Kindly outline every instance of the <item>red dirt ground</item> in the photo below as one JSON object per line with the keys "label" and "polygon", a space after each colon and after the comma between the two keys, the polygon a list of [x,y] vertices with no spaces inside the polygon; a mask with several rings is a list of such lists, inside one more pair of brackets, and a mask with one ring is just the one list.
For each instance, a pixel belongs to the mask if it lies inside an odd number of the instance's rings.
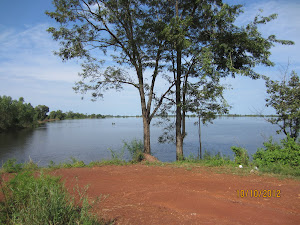
{"label": "red dirt ground", "polygon": [[[190,170],[168,166],[163,167],[142,165],[132,165],[130,166],[109,166],[86,168],[61,169],[51,172],[55,175],[61,176],[70,190],[77,184],[81,187],[89,185],[88,196],[94,198],[100,195],[110,195],[99,203],[96,210],[101,217],[108,220],[115,220],[115,224],[232,224],[268,224],[293,225],[300,224],[300,181],[255,175],[243,176],[228,174],[220,174],[210,171],[206,168],[201,167]],[[250,197],[250,190],[254,196],[253,190],[276,190],[272,195],[277,195],[277,190],[280,190],[280,197]],[[247,197],[238,197],[237,190],[249,191]]]}

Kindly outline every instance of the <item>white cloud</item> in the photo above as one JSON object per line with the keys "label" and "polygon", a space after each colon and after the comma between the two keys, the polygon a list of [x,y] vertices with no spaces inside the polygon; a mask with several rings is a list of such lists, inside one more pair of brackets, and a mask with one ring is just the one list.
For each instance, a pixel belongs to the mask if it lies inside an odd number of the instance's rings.
{"label": "white cloud", "polygon": [[291,46],[287,46],[276,44],[276,46],[271,49],[272,54],[271,59],[276,63],[286,63],[290,57],[294,62],[295,66],[300,65],[300,59],[298,56],[300,49],[300,13],[300,2],[292,1],[247,1],[245,4],[244,13],[239,16],[237,22],[238,25],[244,25],[252,21],[255,16],[259,13],[259,9],[263,9],[262,16],[268,16],[274,13],[278,14],[278,18],[266,24],[260,25],[259,30],[266,37],[274,33],[278,39],[291,40],[295,42],[295,45]]}
{"label": "white cloud", "polygon": [[63,63],[58,57],[53,55],[53,51],[58,49],[59,47],[52,39],[50,35],[46,31],[47,25],[43,24],[32,27],[20,32],[12,29],[4,30],[0,35],[0,46],[1,50],[0,55],[0,76],[7,74],[23,77],[26,76],[42,80],[63,81],[73,82],[77,79],[77,75],[80,70],[80,66],[74,62],[68,63]]}

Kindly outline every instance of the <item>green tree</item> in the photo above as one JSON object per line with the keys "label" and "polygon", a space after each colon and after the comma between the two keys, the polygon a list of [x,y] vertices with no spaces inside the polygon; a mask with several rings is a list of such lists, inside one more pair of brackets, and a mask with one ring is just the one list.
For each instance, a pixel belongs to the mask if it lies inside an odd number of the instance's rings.
{"label": "green tree", "polygon": [[30,103],[24,103],[24,98],[22,97],[18,99],[20,100],[14,100],[9,96],[0,96],[0,131],[4,131],[9,129],[20,128],[31,127],[35,125],[36,121],[34,117],[35,116],[35,112],[33,107],[32,107]]}
{"label": "green tree", "polygon": [[[62,48],[56,53],[64,60],[68,60],[74,58],[80,58],[86,61],[82,64],[83,70],[81,74],[82,80],[75,85],[75,91],[84,93],[91,90],[93,98],[102,97],[105,90],[113,88],[117,90],[122,89],[124,85],[129,85],[139,92],[143,122],[144,140],[144,152],[150,153],[150,123],[156,112],[162,103],[164,96],[170,91],[171,87],[162,92],[160,99],[155,106],[153,105],[154,91],[157,77],[161,68],[161,63],[165,46],[160,33],[164,28],[165,23],[156,16],[155,9],[160,7],[160,1],[98,0],[54,0],[55,11],[46,13],[60,24],[59,28],[50,27],[48,30],[56,41],[60,40]],[[105,54],[110,51],[116,53],[111,55],[116,64],[105,67],[103,59],[107,58],[106,56],[98,57],[103,53]],[[132,76],[123,69],[125,64],[134,70]],[[152,70],[152,73],[148,83],[145,73],[146,69]]]}
{"label": "green tree", "polygon": [[24,98],[20,97],[18,103],[16,100],[17,110],[17,115],[15,127],[22,128],[34,126],[36,124],[35,111],[31,104],[29,103],[24,103]]}
{"label": "green tree", "polygon": [[292,71],[290,76],[285,76],[281,82],[271,80],[270,78],[266,78],[266,82],[267,92],[269,96],[266,100],[266,106],[269,107],[269,106],[274,108],[278,117],[269,119],[267,120],[273,124],[277,124],[280,128],[277,132],[278,133],[282,131],[285,135],[289,135],[292,138],[297,139],[299,135],[300,125],[300,81],[299,77],[295,71]]}
{"label": "green tree", "polygon": [[56,111],[51,111],[49,115],[49,118],[52,119],[56,119]]}
{"label": "green tree", "polygon": [[39,105],[34,108],[36,114],[35,115],[37,120],[42,121],[46,119],[47,118],[47,114],[49,111],[49,107],[48,107],[44,105]]}
{"label": "green tree", "polygon": [[[212,81],[217,88],[220,78],[225,77],[230,75],[234,77],[239,74],[255,79],[260,78],[260,74],[256,73],[253,69],[256,65],[262,64],[266,66],[273,66],[274,64],[269,60],[270,50],[274,43],[287,44],[293,44],[293,42],[284,40],[277,40],[274,34],[264,38],[258,30],[258,26],[266,23],[276,18],[276,13],[266,17],[257,15],[251,23],[246,26],[239,27],[234,24],[237,17],[242,11],[242,5],[229,5],[217,0],[195,1],[179,0],[175,1],[160,1],[169,6],[169,12],[162,11],[162,16],[168,25],[165,29],[164,32],[169,52],[168,63],[170,72],[173,72],[173,79],[169,79],[175,84],[176,130],[176,159],[183,159],[183,140],[185,136],[185,114],[191,108],[187,99],[189,92],[193,93],[194,87],[198,88],[196,83],[202,80]],[[221,91],[218,96],[222,98]],[[207,85],[204,81],[203,86]],[[201,102],[201,94],[199,99]]]}
{"label": "green tree", "polygon": [[62,110],[57,110],[55,113],[55,118],[60,120],[64,120],[66,118],[66,114],[61,111]]}
{"label": "green tree", "polygon": [[13,105],[13,101],[11,97],[7,96],[0,96],[0,130],[6,130],[11,127],[14,123],[14,118],[16,118],[17,114],[17,110],[15,106]]}

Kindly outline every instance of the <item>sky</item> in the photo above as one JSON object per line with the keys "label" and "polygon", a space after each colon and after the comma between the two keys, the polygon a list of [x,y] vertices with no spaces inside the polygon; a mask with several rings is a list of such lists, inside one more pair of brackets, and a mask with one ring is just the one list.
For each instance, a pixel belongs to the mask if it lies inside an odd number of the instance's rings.
{"label": "sky", "polygon": [[[42,105],[47,105],[51,111],[60,109],[64,111],[71,111],[90,114],[95,113],[117,115],[141,115],[141,110],[139,96],[137,89],[126,88],[120,92],[110,90],[104,93],[104,98],[92,102],[89,95],[85,95],[83,101],[80,94],[76,94],[72,88],[75,82],[80,80],[78,74],[81,70],[80,62],[75,60],[64,62],[52,53],[59,49],[59,45],[46,30],[49,26],[57,26],[56,22],[44,14],[46,10],[53,11],[52,0],[16,0],[14,1],[0,1],[0,96],[5,95],[17,99],[24,96],[25,102],[30,102],[33,106]],[[281,71],[290,62],[289,70],[294,70],[300,75],[300,1],[294,0],[275,1],[265,0],[258,1],[254,0],[226,0],[225,2],[231,4],[244,4],[244,13],[238,17],[236,24],[241,25],[251,21],[259,13],[259,9],[263,10],[264,17],[273,13],[278,13],[278,19],[262,26],[260,30],[265,37],[275,34],[278,39],[292,40],[296,43],[292,46],[283,46],[277,45],[271,49],[272,56],[269,58],[275,63],[275,67],[257,67],[256,71],[277,80],[281,78]],[[253,80],[238,75],[235,79],[229,78],[222,80],[222,84],[231,85],[232,89],[226,90],[225,95],[226,100],[232,106],[230,114],[275,114],[275,110],[265,107],[266,91],[264,80]],[[157,87],[162,87],[164,83],[158,83]]]}

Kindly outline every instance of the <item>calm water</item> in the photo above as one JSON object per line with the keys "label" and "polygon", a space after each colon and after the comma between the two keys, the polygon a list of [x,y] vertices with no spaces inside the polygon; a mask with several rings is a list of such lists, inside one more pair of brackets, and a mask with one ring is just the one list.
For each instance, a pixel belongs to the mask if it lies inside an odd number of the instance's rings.
{"label": "calm water", "polygon": [[[143,135],[142,124],[142,118],[108,118],[102,119],[66,120],[47,123],[35,129],[17,131],[6,133],[0,133],[0,162],[1,164],[10,158],[15,158],[20,162],[28,161],[29,157],[35,162],[42,166],[47,166],[50,160],[58,163],[68,160],[72,157],[82,160],[86,163],[92,161],[111,158],[109,148],[115,151],[121,151],[123,145],[123,141],[130,141],[135,138],[142,139]],[[268,140],[271,135],[276,140],[285,137],[281,134],[277,136],[276,132],[277,126],[271,124],[260,118],[229,118],[223,117],[215,120],[214,123],[207,126],[202,126],[202,149],[216,154],[219,150],[222,154],[232,156],[231,145],[245,147],[251,155],[255,153],[258,147],[263,147],[263,142]],[[153,154],[161,161],[175,161],[175,144],[160,144],[157,140],[163,131],[162,127],[151,126],[151,145]],[[184,153],[187,157],[190,153],[196,155],[199,147],[198,134],[198,127],[194,125],[198,118],[189,118],[187,121],[187,135],[184,146]],[[128,154],[126,151],[124,158],[128,159]],[[157,122],[155,118],[153,123]]]}

